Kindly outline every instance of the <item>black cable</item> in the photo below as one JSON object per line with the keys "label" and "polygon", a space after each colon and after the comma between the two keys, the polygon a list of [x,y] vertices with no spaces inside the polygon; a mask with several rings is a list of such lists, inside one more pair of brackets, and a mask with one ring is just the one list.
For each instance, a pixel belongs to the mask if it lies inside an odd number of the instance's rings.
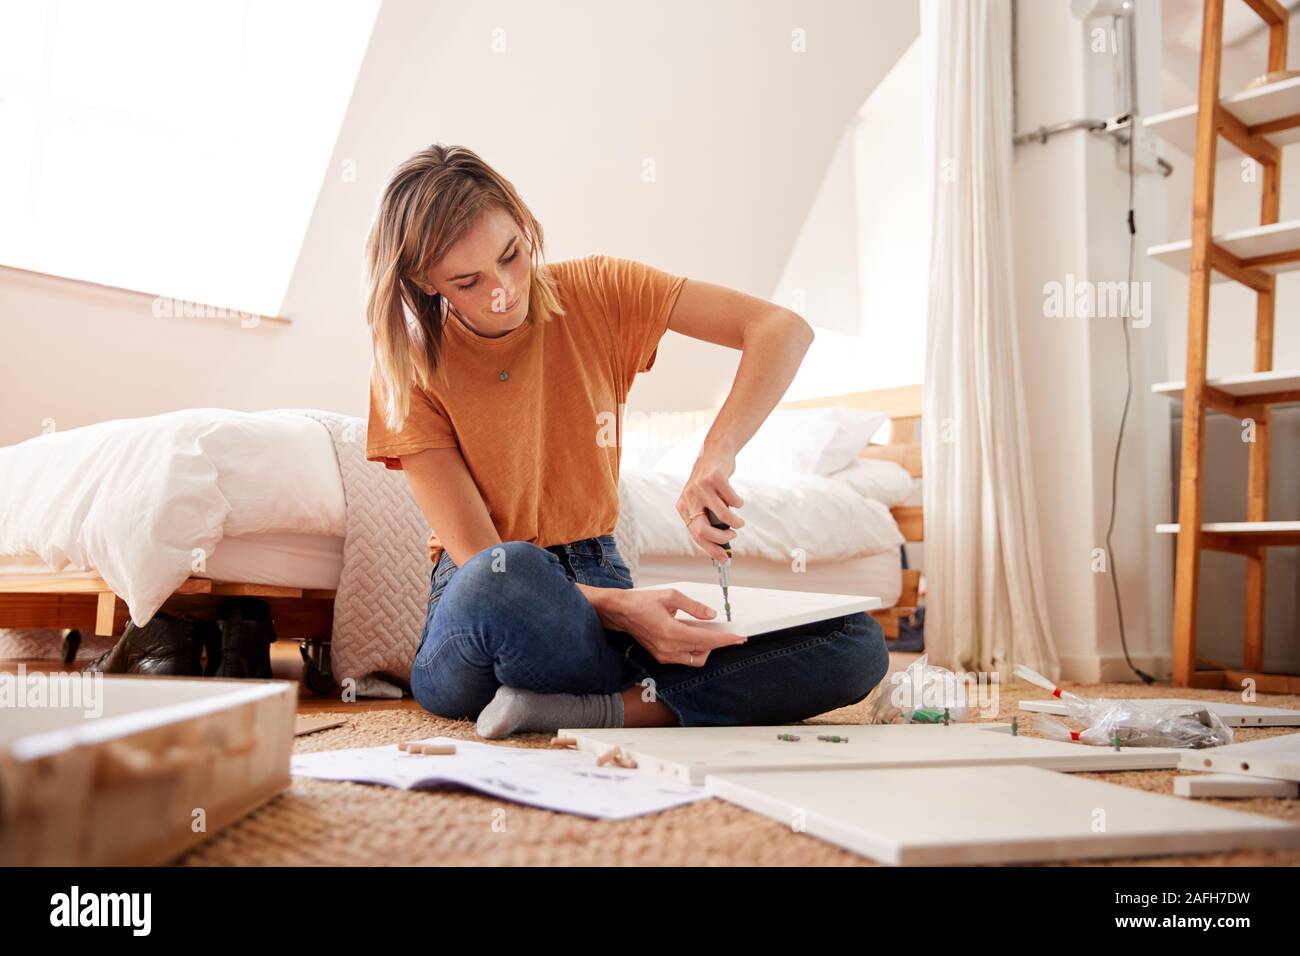
{"label": "black cable", "polygon": [[1111,579],[1121,643],[1126,662],[1132,671],[1147,684],[1155,684],[1155,678],[1135,666],[1128,651],[1117,571],[1111,541],[1117,513],[1118,475],[1120,456],[1133,390],[1133,383],[1129,321],[1133,294],[1136,245],[1136,229],[1134,205],[1135,179],[1134,163],[1135,115],[1130,113],[1126,118],[1129,126],[1128,147],[1128,205],[1126,224],[1130,235],[1125,303],[1121,321],[1125,347],[1126,389],[1113,460],[1112,469],[1110,513],[1105,541],[1109,575]]}

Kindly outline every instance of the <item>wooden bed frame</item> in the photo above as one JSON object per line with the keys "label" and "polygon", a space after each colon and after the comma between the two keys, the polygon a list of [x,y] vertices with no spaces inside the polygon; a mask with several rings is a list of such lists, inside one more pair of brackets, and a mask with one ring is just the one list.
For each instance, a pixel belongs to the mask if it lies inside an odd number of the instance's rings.
{"label": "wooden bed frame", "polygon": [[[0,577],[0,628],[74,628],[100,635],[122,634],[129,616],[125,603],[98,577],[61,577],[54,575],[35,582],[12,582]],[[218,582],[193,576],[181,584],[160,609],[172,614],[201,618],[212,617],[221,601],[230,597],[258,597],[272,606],[277,637],[298,640],[307,638],[328,639],[332,631],[334,591],[255,584]]]}
{"label": "wooden bed frame", "polygon": [[[129,617],[125,602],[99,577],[50,575],[32,581],[7,581],[0,576],[0,628],[79,629],[99,635],[122,634]],[[211,619],[222,599],[241,596],[261,598],[271,606],[277,637],[289,640],[328,640],[332,631],[334,591],[244,583],[217,582],[192,576],[173,592],[160,609],[172,614]],[[889,444],[867,446],[860,455],[897,461],[915,477],[921,477],[921,455],[917,432],[921,411],[921,385],[847,394],[811,400],[782,403],[779,407],[851,407],[887,412],[893,425]],[[890,639],[898,636],[898,620],[915,611],[920,572],[904,569],[902,590],[897,606],[874,613]],[[892,510],[906,541],[921,541],[924,529],[921,507],[900,507]],[[686,413],[698,418],[714,413]]]}

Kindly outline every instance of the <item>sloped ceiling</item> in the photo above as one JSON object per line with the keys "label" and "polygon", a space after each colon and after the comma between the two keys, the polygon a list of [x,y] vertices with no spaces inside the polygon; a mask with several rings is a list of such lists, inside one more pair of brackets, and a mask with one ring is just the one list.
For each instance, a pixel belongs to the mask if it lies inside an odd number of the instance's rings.
{"label": "sloped ceiling", "polygon": [[[544,225],[551,259],[600,252],[633,258],[766,297],[775,286],[837,143],[857,109],[912,41],[919,29],[917,0],[714,0],[510,2],[463,3],[384,0],[284,306],[286,316],[314,323],[347,323],[358,347],[368,352],[361,315],[362,245],[380,192],[391,170],[413,151],[432,141],[469,145],[512,180]],[[647,159],[654,162],[655,181],[643,181]],[[792,50],[802,36],[805,52]]]}

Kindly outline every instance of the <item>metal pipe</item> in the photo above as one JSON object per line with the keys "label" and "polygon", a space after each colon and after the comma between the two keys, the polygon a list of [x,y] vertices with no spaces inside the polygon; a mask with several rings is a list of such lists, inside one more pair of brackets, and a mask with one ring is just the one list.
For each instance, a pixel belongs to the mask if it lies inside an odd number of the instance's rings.
{"label": "metal pipe", "polygon": [[[1078,119],[1040,127],[1035,130],[1017,135],[1013,139],[1013,145],[1017,146],[1033,142],[1043,144],[1050,138],[1058,134],[1077,130],[1084,130],[1095,135],[1104,135],[1114,139],[1122,146],[1128,145],[1129,137],[1120,130],[1128,127],[1131,120],[1126,120],[1123,125],[1113,126],[1105,121],[1089,119]],[[1173,166],[1160,156],[1155,158],[1163,176],[1167,177],[1173,173]]]}
{"label": "metal pipe", "polygon": [[1090,132],[1104,131],[1107,127],[1106,121],[1087,119],[1080,119],[1057,123],[1049,126],[1043,126],[1032,131],[1016,135],[1013,139],[1013,145],[1020,145],[1030,142],[1046,143],[1049,138],[1058,134],[1078,129],[1084,129]]}

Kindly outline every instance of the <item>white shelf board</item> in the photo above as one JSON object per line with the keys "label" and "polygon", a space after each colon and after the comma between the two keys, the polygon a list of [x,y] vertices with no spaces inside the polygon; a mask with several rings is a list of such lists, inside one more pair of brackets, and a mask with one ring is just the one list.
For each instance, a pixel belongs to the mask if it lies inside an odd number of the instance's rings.
{"label": "white shelf board", "polygon": [[1251,848],[1279,849],[1300,846],[1300,826],[1272,817],[1188,801],[1117,784],[1026,766],[998,766],[784,772],[709,773],[705,784],[712,795],[774,820],[785,826],[888,865],[960,866],[1200,853]]}
{"label": "white shelf board", "polygon": [[[1142,709],[1162,711],[1166,708],[1175,707],[1190,713],[1203,709],[1213,712],[1229,727],[1257,726],[1300,726],[1300,710],[1268,707],[1254,704],[1228,703],[1181,698],[1136,698],[1124,700],[1124,704]],[[1069,716],[1069,709],[1065,701],[1055,698],[1020,700],[1019,710],[1037,713],[1045,713],[1057,716]]]}
{"label": "white shelf board", "polygon": [[[1222,99],[1223,106],[1248,128],[1288,116],[1300,113],[1300,76],[1237,94]],[[1196,125],[1198,107],[1193,104],[1148,117],[1143,120],[1144,127],[1174,146],[1190,158],[1194,158]],[[1300,140],[1300,126],[1265,135],[1268,141],[1279,147]],[[1216,156],[1219,160],[1243,156],[1237,147],[1221,135],[1217,141]]]}
{"label": "white shelf board", "polygon": [[1173,793],[1181,797],[1196,798],[1232,798],[1245,799],[1261,797],[1293,799],[1300,795],[1300,787],[1296,782],[1226,773],[1188,773],[1174,778]]}
{"label": "white shelf board", "polygon": [[[1201,527],[1202,532],[1209,532],[1243,534],[1272,534],[1280,532],[1300,532],[1300,521],[1264,521],[1262,522],[1215,522],[1203,523]],[[1162,534],[1176,534],[1179,530],[1179,523],[1157,524],[1156,531]]]}
{"label": "white shelf board", "polygon": [[[954,723],[950,726],[927,724],[645,727],[635,728],[560,728],[558,736],[574,738],[578,750],[599,755],[619,747],[635,761],[639,770],[697,785],[709,774],[739,771],[790,771],[935,766],[1034,765],[1061,772],[1160,769],[1177,766],[1183,751],[1175,748],[1127,747],[1118,752],[1110,748],[1011,734],[1007,723]],[[815,739],[820,735],[836,735],[846,738],[839,743]],[[797,736],[799,741],[782,741],[780,734]]]}
{"label": "white shelf board", "polygon": [[[1251,227],[1214,236],[1214,243],[1241,260],[1294,250],[1300,247],[1300,219]],[[1189,272],[1190,264],[1191,239],[1185,239],[1148,247],[1147,254],[1150,258],[1185,273]],[[1300,269],[1300,260],[1258,267],[1256,268],[1275,274]],[[1211,270],[1212,282],[1227,281],[1228,277],[1216,270]]]}
{"label": "white shelf board", "polygon": [[1178,765],[1180,769],[1204,772],[1229,773],[1280,780],[1300,782],[1300,734],[1291,733],[1234,744],[1194,751],[1183,751]]}
{"label": "white shelf board", "polygon": [[[1267,372],[1247,373],[1206,379],[1208,385],[1237,398],[1247,398],[1279,391],[1300,389],[1300,370],[1275,370]],[[1185,382],[1180,380],[1155,384],[1151,386],[1152,393],[1165,395],[1174,400],[1182,401]]]}
{"label": "white shelf board", "polygon": [[754,637],[759,637],[774,632],[842,617],[880,608],[883,602],[877,597],[810,592],[731,585],[728,591],[733,613],[731,620],[727,620],[721,600],[723,594],[717,582],[676,581],[671,583],[644,586],[638,590],[673,589],[716,610],[718,615],[712,620],[698,620],[680,609],[676,613],[677,619],[703,631]]}

